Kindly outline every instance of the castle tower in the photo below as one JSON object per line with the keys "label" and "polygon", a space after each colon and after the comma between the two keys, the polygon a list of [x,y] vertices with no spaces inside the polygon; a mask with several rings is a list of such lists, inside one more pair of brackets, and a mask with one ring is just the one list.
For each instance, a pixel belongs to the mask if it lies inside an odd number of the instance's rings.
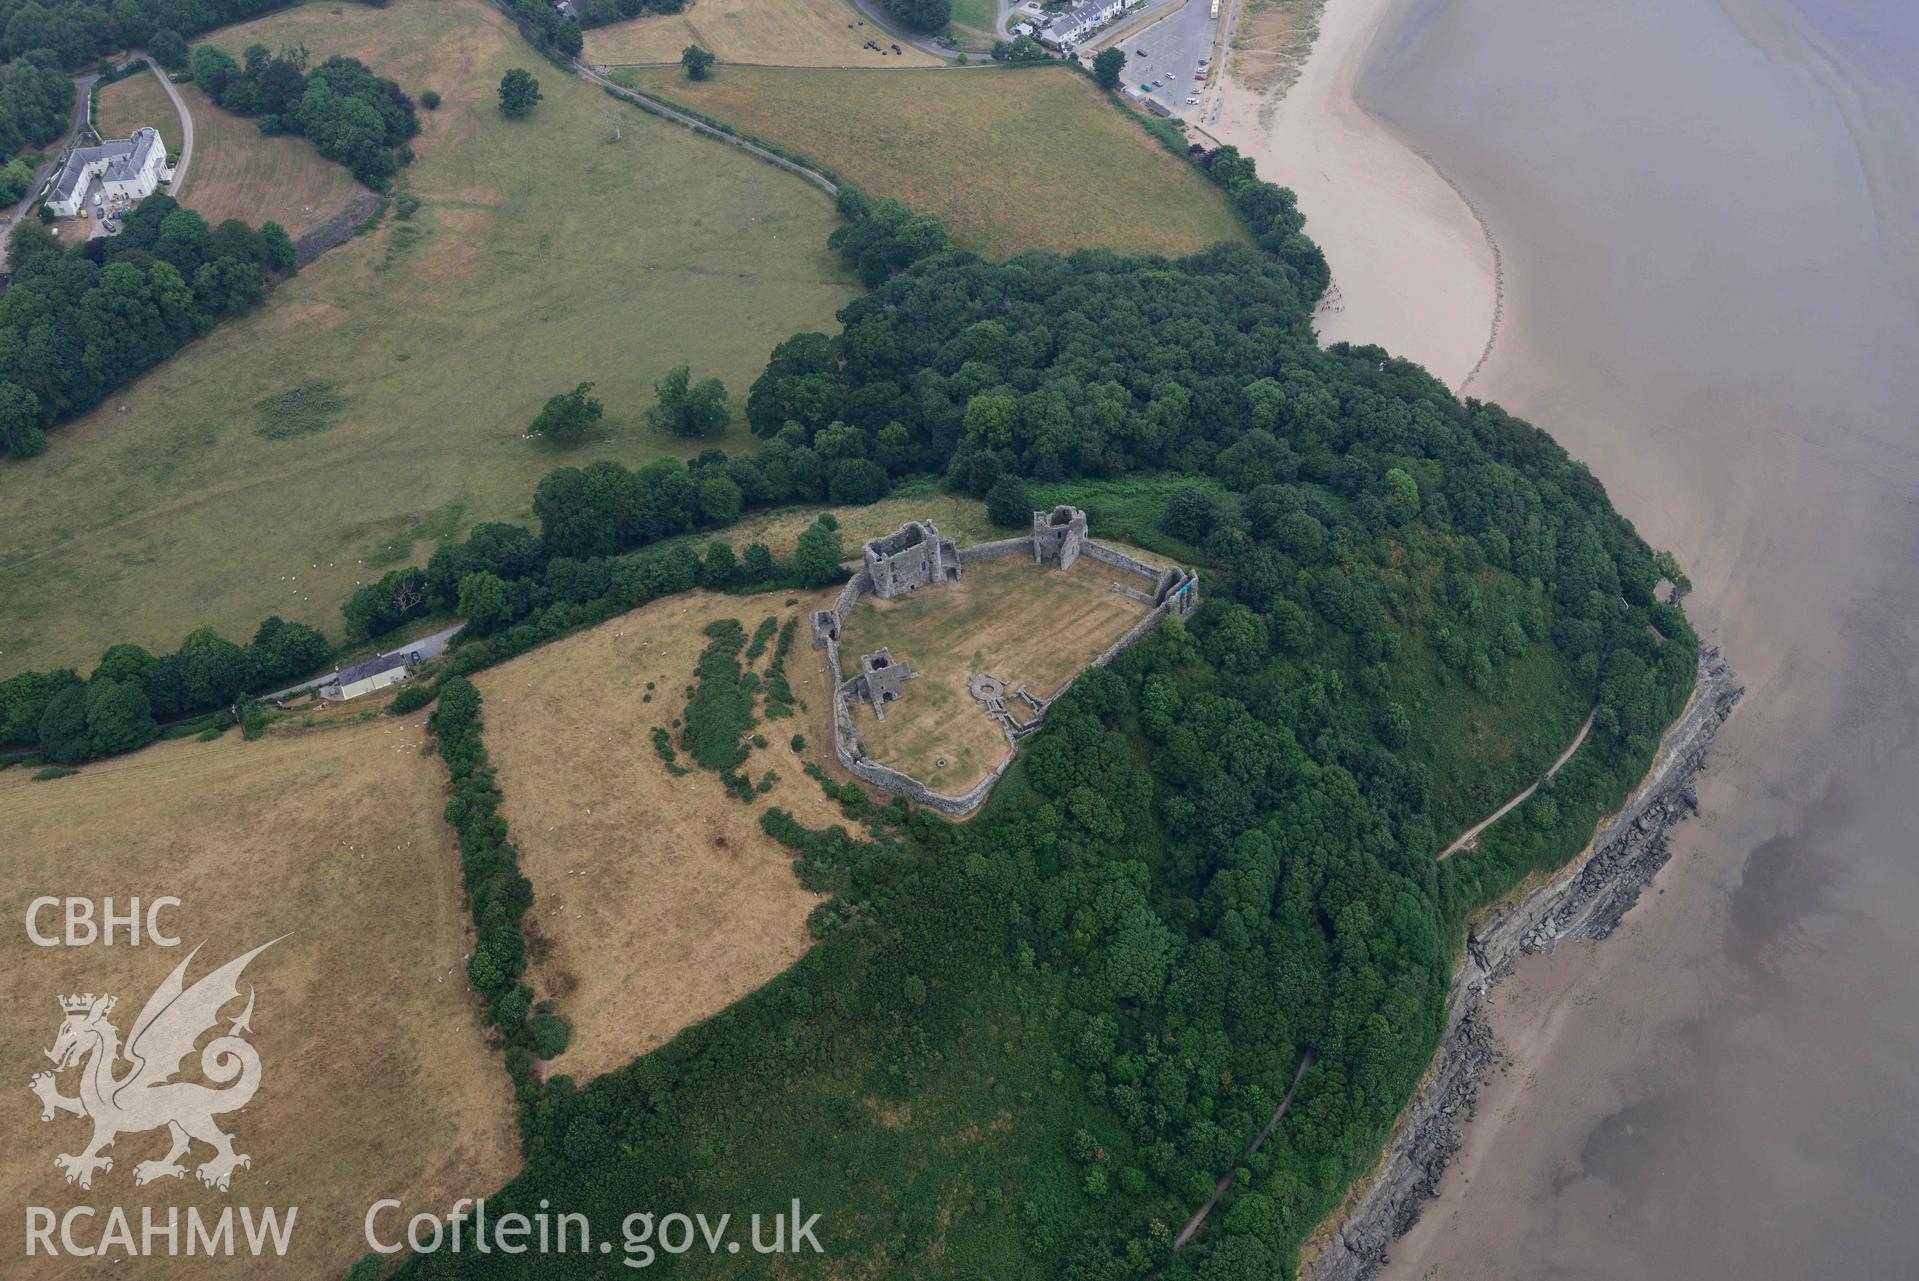
{"label": "castle tower", "polygon": [[903,693],[904,681],[913,673],[906,663],[893,659],[887,649],[882,649],[861,657],[861,671],[856,692],[860,698],[874,707],[877,715],[883,717],[885,706],[899,699]]}
{"label": "castle tower", "polygon": [[895,533],[869,540],[863,549],[864,568],[876,597],[886,599],[927,586],[960,581],[961,568],[956,546],[951,540],[943,539],[932,521],[909,522]]}
{"label": "castle tower", "polygon": [[1087,515],[1080,509],[1062,504],[1047,512],[1033,512],[1033,540],[1035,564],[1055,561],[1061,570],[1070,569],[1080,555],[1088,527]]}

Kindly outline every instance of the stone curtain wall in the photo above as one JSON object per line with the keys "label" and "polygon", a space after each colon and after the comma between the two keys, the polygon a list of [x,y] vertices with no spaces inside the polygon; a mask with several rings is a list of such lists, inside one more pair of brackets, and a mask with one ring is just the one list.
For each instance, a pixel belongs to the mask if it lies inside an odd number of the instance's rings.
{"label": "stone curtain wall", "polygon": [[[1141,619],[1120,638],[1089,663],[1089,667],[1104,667],[1149,633],[1161,625],[1169,612],[1169,608],[1162,604]],[[1067,687],[1062,688],[1061,693],[1071,686],[1069,682]]]}
{"label": "stone curtain wall", "polygon": [[[838,635],[860,598],[872,589],[871,577],[862,569],[845,584],[828,614],[834,622],[833,632],[824,631],[815,620],[814,644],[823,650],[832,692],[833,745],[836,758],[847,771],[868,784],[953,816],[968,814],[980,804],[1013,761],[1016,751],[974,786],[955,796],[936,792],[907,774],[855,754],[852,745],[858,740],[849,705],[852,687],[859,678],[842,679]],[[1081,553],[1101,563],[1142,576],[1156,585],[1151,597],[1128,591],[1154,608],[1088,665],[1104,667],[1160,625],[1172,610],[1170,590],[1189,579],[1189,572],[1152,566],[1088,538],[1082,540]],[[1008,556],[1035,554],[1035,539],[1031,535],[972,545],[957,552],[961,565]],[[1040,703],[1036,721],[1043,720],[1046,709],[1072,686],[1070,678],[1052,698]]]}
{"label": "stone curtain wall", "polygon": [[1034,539],[1030,536],[1012,538],[977,544],[958,551],[959,562],[966,564],[1018,554],[1034,555]]}
{"label": "stone curtain wall", "polygon": [[1167,585],[1161,581],[1168,574],[1178,577],[1177,571],[1165,570],[1145,563],[1127,554],[1088,538],[1082,543],[1082,554],[1107,565],[1138,574],[1162,588]]}

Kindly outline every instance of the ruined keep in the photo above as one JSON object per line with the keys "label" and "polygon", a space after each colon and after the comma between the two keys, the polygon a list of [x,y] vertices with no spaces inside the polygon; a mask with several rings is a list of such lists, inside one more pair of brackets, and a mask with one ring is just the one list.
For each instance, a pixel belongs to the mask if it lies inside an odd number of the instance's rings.
{"label": "ruined keep", "polygon": [[926,586],[959,581],[961,574],[961,562],[956,546],[951,540],[943,539],[932,521],[909,522],[895,533],[869,540],[864,547],[864,572],[874,596],[885,599]]}
{"label": "ruined keep", "polygon": [[1075,507],[1061,505],[1048,512],[1034,511],[1033,516],[1033,552],[1036,565],[1054,560],[1062,571],[1070,569],[1077,560],[1087,535],[1088,524],[1085,512]]}
{"label": "ruined keep", "polygon": [[851,681],[855,698],[874,706],[876,716],[884,717],[884,706],[899,699],[903,693],[904,680],[915,674],[909,665],[902,661],[893,659],[888,650],[883,648],[873,653],[862,656],[860,674]]}

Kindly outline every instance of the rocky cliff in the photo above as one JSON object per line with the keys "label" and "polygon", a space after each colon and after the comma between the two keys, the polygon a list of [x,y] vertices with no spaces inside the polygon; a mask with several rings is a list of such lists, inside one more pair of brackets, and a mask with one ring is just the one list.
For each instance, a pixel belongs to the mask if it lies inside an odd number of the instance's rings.
{"label": "rocky cliff", "polygon": [[1554,880],[1472,934],[1451,988],[1448,1026],[1430,1071],[1403,1115],[1372,1184],[1354,1200],[1335,1237],[1301,1270],[1306,1281],[1369,1281],[1386,1260],[1389,1245],[1415,1223],[1462,1140],[1461,1126],[1472,1116],[1481,1082],[1500,1058],[1485,1012],[1487,996],[1522,954],[1548,949],[1564,939],[1605,939],[1668,859],[1667,831],[1697,809],[1692,780],[1720,727],[1743,692],[1715,649],[1702,651],[1695,695],[1685,714],[1668,730],[1652,770],[1617,815],[1600,826],[1584,855]]}

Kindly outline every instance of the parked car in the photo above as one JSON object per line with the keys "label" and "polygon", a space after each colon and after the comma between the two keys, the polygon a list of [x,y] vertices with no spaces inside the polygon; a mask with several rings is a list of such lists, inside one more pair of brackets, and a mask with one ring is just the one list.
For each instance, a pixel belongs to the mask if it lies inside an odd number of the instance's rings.
{"label": "parked car", "polygon": [[1150,92],[1154,89],[1154,84],[1142,82],[1139,87],[1144,92]]}
{"label": "parked car", "polygon": [[1144,48],[1138,48],[1136,51],[1136,56],[1143,58],[1148,56],[1148,51]]}

